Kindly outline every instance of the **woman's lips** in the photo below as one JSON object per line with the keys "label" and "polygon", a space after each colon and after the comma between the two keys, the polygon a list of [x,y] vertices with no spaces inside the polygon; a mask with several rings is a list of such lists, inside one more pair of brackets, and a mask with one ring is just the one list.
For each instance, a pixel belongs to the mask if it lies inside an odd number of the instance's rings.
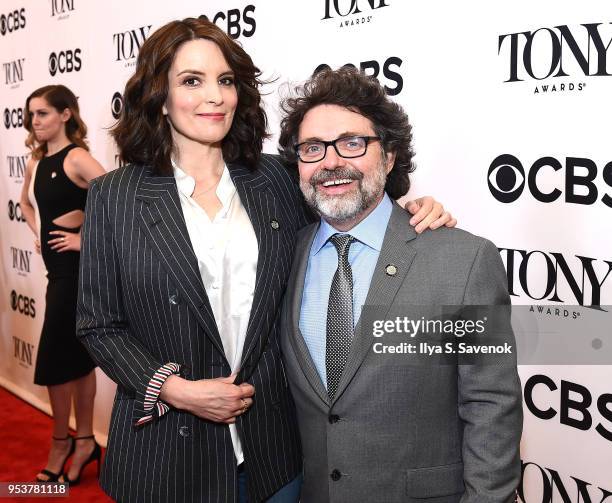
{"label": "woman's lips", "polygon": [[200,117],[211,120],[216,121],[220,121],[224,119],[225,115],[224,113],[205,113],[203,114],[198,114]]}

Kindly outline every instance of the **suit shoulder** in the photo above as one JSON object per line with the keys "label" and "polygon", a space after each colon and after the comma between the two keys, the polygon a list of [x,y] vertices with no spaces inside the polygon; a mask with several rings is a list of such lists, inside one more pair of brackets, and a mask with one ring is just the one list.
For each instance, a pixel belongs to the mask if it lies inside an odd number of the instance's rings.
{"label": "suit shoulder", "polygon": [[273,154],[268,154],[264,153],[259,163],[258,168],[267,178],[278,181],[281,180],[291,184],[293,186],[297,186],[297,173],[295,172],[283,162],[279,155]]}
{"label": "suit shoulder", "polygon": [[96,188],[97,192],[103,195],[108,195],[112,194],[119,195],[126,195],[134,190],[140,180],[148,171],[145,167],[130,164],[111,171],[92,180],[91,186]]}
{"label": "suit shoulder", "polygon": [[419,236],[419,245],[427,248],[450,252],[460,252],[467,255],[476,253],[480,250],[487,252],[494,250],[497,252],[496,246],[488,239],[471,233],[465,230],[457,228],[452,228],[442,227],[435,230],[428,230]]}

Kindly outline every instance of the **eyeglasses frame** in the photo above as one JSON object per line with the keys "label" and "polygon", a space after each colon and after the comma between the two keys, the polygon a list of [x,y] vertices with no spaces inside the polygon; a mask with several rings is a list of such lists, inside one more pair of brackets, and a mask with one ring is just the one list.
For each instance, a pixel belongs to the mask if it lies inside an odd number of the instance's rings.
{"label": "eyeglasses frame", "polygon": [[[343,136],[330,141],[320,140],[315,140],[307,141],[294,145],[294,151],[299,160],[304,163],[313,163],[322,161],[326,157],[328,148],[329,146],[333,146],[338,156],[343,158],[350,159],[358,158],[364,156],[367,152],[368,146],[371,141],[381,140],[381,138],[377,136],[372,136],[353,135],[349,136]],[[340,140],[350,139],[348,138],[359,138],[365,140],[365,148],[363,153],[352,156],[347,156],[340,153],[336,144]],[[302,159],[299,154],[299,147],[309,143],[319,143],[324,145],[323,155],[320,159],[307,161]]]}

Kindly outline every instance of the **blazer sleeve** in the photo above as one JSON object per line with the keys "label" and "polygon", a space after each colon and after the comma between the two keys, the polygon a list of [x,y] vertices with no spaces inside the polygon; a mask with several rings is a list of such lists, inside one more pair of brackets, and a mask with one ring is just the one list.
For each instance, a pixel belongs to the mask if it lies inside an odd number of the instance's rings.
{"label": "blazer sleeve", "polygon": [[[516,489],[520,480],[520,442],[522,430],[522,414],[521,387],[516,365],[508,364],[485,363],[470,365],[459,365],[459,400],[458,407],[460,417],[464,423],[463,452],[465,491],[461,503],[514,502]],[[464,304],[485,306],[510,305],[506,275],[498,250],[491,241],[483,240],[476,254],[464,293]],[[504,339],[514,343],[511,327]],[[509,329],[509,316],[499,321]]]}
{"label": "blazer sleeve", "polygon": [[77,304],[77,336],[88,350],[94,360],[109,377],[119,385],[123,392],[134,398],[133,421],[137,424],[142,424],[167,412],[170,408],[156,398],[166,377],[181,370],[178,364],[159,361],[151,355],[146,346],[132,335],[124,311],[119,264],[109,213],[101,192],[101,181],[97,178],[89,188],[81,237],[79,292]]}

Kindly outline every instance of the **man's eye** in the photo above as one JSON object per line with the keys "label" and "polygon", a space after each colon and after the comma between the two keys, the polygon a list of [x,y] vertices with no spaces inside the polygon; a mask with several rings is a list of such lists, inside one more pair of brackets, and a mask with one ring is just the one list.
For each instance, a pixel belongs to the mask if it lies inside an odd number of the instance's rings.
{"label": "man's eye", "polygon": [[357,149],[362,148],[363,144],[362,140],[359,138],[349,138],[351,139],[346,139],[342,142],[342,146],[343,146],[348,149]]}
{"label": "man's eye", "polygon": [[315,154],[320,152],[321,150],[321,146],[318,144],[309,144],[311,145],[306,145],[304,151],[308,154]]}

